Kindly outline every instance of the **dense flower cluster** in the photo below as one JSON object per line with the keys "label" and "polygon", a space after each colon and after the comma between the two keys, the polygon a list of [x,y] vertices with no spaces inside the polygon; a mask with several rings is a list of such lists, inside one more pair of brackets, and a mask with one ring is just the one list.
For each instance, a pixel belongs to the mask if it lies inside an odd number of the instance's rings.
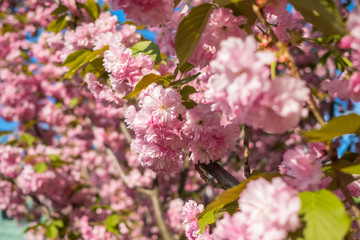
{"label": "dense flower cluster", "polygon": [[[291,7],[288,0],[226,1],[194,0],[109,0],[105,1],[85,0],[31,0],[19,1],[5,0],[0,3],[0,118],[16,126],[9,132],[1,132],[0,145],[0,209],[9,217],[21,222],[29,222],[24,239],[102,239],[239,240],[279,240],[291,238],[290,232],[300,231],[306,239],[310,228],[333,228],[339,233],[339,240],[348,237],[360,238],[356,220],[350,228],[350,219],[357,219],[354,200],[360,196],[360,182],[358,174],[359,145],[339,137],[345,133],[359,134],[358,115],[347,116],[348,122],[334,117],[351,111],[355,101],[360,101],[360,11],[357,2],[336,0],[333,4],[314,3],[311,14],[307,14],[308,6],[294,0]],[[323,201],[322,193],[330,194],[339,202],[325,211],[326,204],[314,204],[323,219],[314,227],[306,214],[309,209],[299,209],[307,201]],[[344,105],[336,97],[349,100]],[[329,17],[334,15],[334,24],[329,23]],[[351,2],[355,3],[355,9],[350,11]],[[116,17],[124,13],[126,20]],[[183,41],[194,43],[184,47]]]}
{"label": "dense flower cluster", "polygon": [[236,213],[232,216],[226,215],[218,224],[214,231],[214,238],[228,240],[243,239],[247,240],[264,239],[285,239],[288,231],[295,231],[300,225],[298,214],[301,206],[300,200],[297,196],[297,192],[279,178],[273,179],[271,183],[261,178],[260,179],[250,182],[245,190],[241,194],[239,200],[239,206],[241,211]]}
{"label": "dense flower cluster", "polygon": [[220,119],[215,113],[211,112],[209,105],[199,104],[195,108],[188,110],[181,103],[181,95],[176,91],[172,89],[164,89],[161,85],[150,89],[149,92],[139,103],[140,110],[138,111],[132,106],[128,108],[125,114],[126,120],[130,127],[135,131],[136,139],[132,142],[131,147],[133,151],[139,154],[139,159],[143,166],[149,167],[156,172],[177,172],[181,170],[183,166],[184,154],[181,150],[183,149],[187,152],[191,152],[190,159],[195,162],[208,163],[223,157],[228,153],[228,151],[234,149],[236,140],[239,132],[237,127],[230,124],[224,127],[220,125]]}
{"label": "dense flower cluster", "polygon": [[271,52],[257,51],[257,45],[255,41],[252,37],[248,37],[244,40],[231,37],[221,43],[221,49],[218,51],[216,59],[209,63],[214,74],[210,77],[206,94],[207,99],[214,102],[214,107],[221,110],[231,120],[235,119],[242,123],[248,124],[256,128],[262,128],[268,131],[276,133],[280,133],[295,127],[299,122],[302,112],[303,104],[308,98],[309,90],[305,87],[305,83],[300,80],[293,77],[287,76],[278,77],[273,80],[270,79],[270,70],[267,64],[275,61],[275,57]]}

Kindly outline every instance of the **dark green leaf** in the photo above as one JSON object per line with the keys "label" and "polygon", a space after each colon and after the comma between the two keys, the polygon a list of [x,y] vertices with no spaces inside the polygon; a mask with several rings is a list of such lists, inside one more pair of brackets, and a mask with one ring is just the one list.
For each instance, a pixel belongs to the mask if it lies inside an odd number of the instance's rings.
{"label": "dark green leaf", "polygon": [[246,188],[247,184],[251,181],[259,178],[263,178],[269,180],[275,177],[277,177],[281,175],[277,173],[265,173],[254,176],[252,176],[238,185],[229,189],[226,190],[220,194],[216,200],[206,206],[205,210],[202,213],[197,216],[198,220],[198,224],[202,232],[204,230],[206,226],[215,222],[215,214],[221,210],[224,206],[238,200],[241,192]]}
{"label": "dark green leaf", "polygon": [[59,5],[59,7],[54,10],[51,14],[53,16],[55,16],[62,13],[66,12],[68,9],[69,8],[64,5]]}
{"label": "dark green leaf", "polygon": [[332,0],[288,0],[295,8],[295,9],[301,13],[305,20],[309,22],[315,26],[319,30],[326,34],[333,34],[346,35],[347,31],[343,23],[341,15],[338,8]]}
{"label": "dark green leaf", "polygon": [[183,18],[179,25],[177,33],[175,40],[175,47],[180,67],[189,59],[196,48],[199,42],[204,30],[213,8],[211,4],[204,3],[191,9],[188,15]]}
{"label": "dark green leaf", "polygon": [[47,238],[54,239],[58,236],[59,232],[57,227],[54,225],[50,225],[46,228],[46,232],[45,234]]}
{"label": "dark green leaf", "polygon": [[7,32],[13,32],[14,30],[13,26],[9,24],[4,23],[2,24],[1,33],[2,35],[6,33]]}
{"label": "dark green leaf", "polygon": [[170,86],[180,86],[188,83],[196,79],[201,73],[195,73],[197,74],[190,76],[192,75],[190,75],[184,79],[181,79],[177,81],[171,83]]}
{"label": "dark green leaf", "polygon": [[195,88],[191,86],[184,86],[180,91],[180,93],[182,97],[183,100],[189,100],[189,95],[190,95],[197,92]]}
{"label": "dark green leaf", "polygon": [[319,129],[315,129],[307,132],[302,132],[303,137],[309,141],[313,142],[317,141],[321,141],[325,142],[332,141],[336,137],[341,136],[345,134],[360,134],[360,115],[354,114],[348,114],[350,115],[345,115],[332,119],[325,125]]}
{"label": "dark green leaf", "polygon": [[12,131],[0,131],[0,137],[6,135],[12,134],[14,132]]}
{"label": "dark green leaf", "polygon": [[182,101],[182,103],[185,107],[187,109],[191,109],[197,106],[197,103],[195,101],[191,100],[184,100],[186,101]]}
{"label": "dark green leaf", "polygon": [[159,80],[160,80],[161,76],[154,74],[147,74],[149,75],[145,75],[136,85],[133,91],[124,97],[124,99],[127,99],[132,98],[139,94],[142,90],[146,89],[149,85]]}
{"label": "dark green leaf", "polygon": [[39,173],[41,173],[45,172],[48,168],[47,164],[45,162],[41,162],[34,165],[34,170]]}
{"label": "dark green leaf", "polygon": [[161,55],[159,47],[157,44],[151,41],[140,41],[132,46],[131,48],[132,52],[132,56],[136,56],[141,53],[144,55],[148,55],[152,57],[156,64],[157,63],[161,62]]}
{"label": "dark green leaf", "polygon": [[323,55],[320,59],[319,62],[323,65],[325,65],[327,60],[331,55],[331,51],[329,51]]}
{"label": "dark green leaf", "polygon": [[186,62],[180,66],[179,69],[181,73],[185,73],[189,71],[194,68],[194,65],[190,64],[192,63]]}
{"label": "dark green leaf", "polygon": [[68,15],[63,15],[58,18],[54,20],[48,25],[47,30],[53,32],[57,33],[63,30],[67,25],[66,16]]}
{"label": "dark green leaf", "polygon": [[350,162],[354,162],[355,160],[359,160],[360,154],[358,153],[348,152],[346,152],[342,155],[341,160],[345,160]]}
{"label": "dark green leaf", "polygon": [[351,221],[349,216],[346,211],[344,206],[337,196],[330,191],[326,190],[322,190],[315,192],[304,192],[298,193],[302,203],[301,209],[299,213],[300,215],[304,214],[303,220],[304,220],[306,224],[304,234],[305,239],[314,240],[323,240],[325,239],[340,240],[344,238],[350,226]]}

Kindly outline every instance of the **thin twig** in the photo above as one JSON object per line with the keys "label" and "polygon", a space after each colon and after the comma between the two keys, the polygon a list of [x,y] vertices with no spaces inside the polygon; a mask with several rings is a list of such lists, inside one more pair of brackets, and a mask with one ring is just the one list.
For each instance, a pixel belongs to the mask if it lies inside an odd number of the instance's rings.
{"label": "thin twig", "polygon": [[178,190],[178,193],[182,198],[185,191],[184,189],[185,185],[189,170],[190,161],[188,156],[185,157],[184,165],[184,169],[181,171],[180,176],[180,182]]}
{"label": "thin twig", "polygon": [[250,173],[249,156],[249,141],[251,133],[251,128],[246,125],[244,125],[244,174],[246,178],[248,178],[250,177]]}
{"label": "thin twig", "polygon": [[[112,161],[116,168],[121,180],[128,188],[133,189],[150,197],[153,207],[157,224],[160,230],[161,235],[164,240],[173,240],[172,236],[165,222],[162,209],[159,200],[159,192],[157,186],[152,189],[147,189],[139,187],[133,188],[129,187],[128,184],[127,177],[124,171],[115,155],[111,149],[106,145],[106,152]],[[120,127],[128,143],[131,143],[131,136],[126,127],[125,123],[121,121]],[[92,127],[94,129],[90,119],[85,119]]]}
{"label": "thin twig", "polygon": [[[156,221],[158,226],[160,230],[160,232],[164,240],[172,240],[171,234],[170,233],[165,222],[159,200],[159,194],[157,186],[156,186],[152,189],[147,189],[139,187],[133,188],[140,193],[142,193],[150,197],[154,209]],[[116,157],[110,148],[106,148],[106,151],[108,155],[114,164],[118,172],[121,179],[125,185],[131,189],[128,185],[127,177]]]}
{"label": "thin twig", "polygon": [[344,174],[342,172],[338,171],[336,171],[337,178],[338,182],[338,184],[345,197],[349,203],[351,207],[350,206],[350,211],[352,212],[355,217],[356,220],[355,221],[357,225],[358,230],[360,230],[360,211],[358,206],[355,202],[343,178]]}
{"label": "thin twig", "polygon": [[106,150],[107,155],[109,156],[115,166],[118,173],[120,177],[124,184],[125,182],[126,186],[128,182],[127,180],[127,177],[121,166],[112,150],[111,149],[107,147]]}
{"label": "thin twig", "polygon": [[122,121],[120,123],[120,129],[124,135],[126,140],[129,143],[127,144],[131,144],[132,138],[130,133],[127,128],[126,124]]}
{"label": "thin twig", "polygon": [[152,189],[136,188],[137,190],[138,191],[150,197],[154,210],[156,220],[160,230],[160,232],[164,240],[171,240],[173,239],[167,226],[165,222],[162,209],[160,204],[158,187],[156,186]]}

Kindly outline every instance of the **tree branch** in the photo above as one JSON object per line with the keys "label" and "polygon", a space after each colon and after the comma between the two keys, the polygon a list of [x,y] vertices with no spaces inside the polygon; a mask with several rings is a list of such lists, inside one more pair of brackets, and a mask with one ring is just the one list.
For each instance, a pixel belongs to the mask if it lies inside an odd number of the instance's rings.
{"label": "tree branch", "polygon": [[[239,184],[240,182],[233,176],[217,163],[213,162],[211,162],[208,164],[200,163],[195,165],[196,169],[204,180],[206,182],[210,185],[216,188],[218,188],[227,189],[235,186]],[[214,179],[218,182],[214,182],[213,180]]]}
{"label": "tree branch", "polygon": [[162,209],[160,204],[158,187],[156,186],[152,189],[136,188],[136,190],[150,197],[154,210],[156,220],[160,230],[160,232],[164,240],[171,240],[173,239],[167,226],[165,222]]}

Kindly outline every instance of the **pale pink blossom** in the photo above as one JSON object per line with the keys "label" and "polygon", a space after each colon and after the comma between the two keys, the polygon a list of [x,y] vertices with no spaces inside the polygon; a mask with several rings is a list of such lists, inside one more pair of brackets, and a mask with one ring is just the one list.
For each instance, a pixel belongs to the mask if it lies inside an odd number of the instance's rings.
{"label": "pale pink blossom", "polygon": [[0,145],[0,174],[4,175],[6,177],[12,178],[17,176],[19,174],[20,170],[20,165],[22,158],[23,152],[24,150],[20,148],[14,147],[12,147],[8,145],[4,146],[5,145]]}
{"label": "pale pink blossom", "polygon": [[146,24],[152,26],[163,24],[167,22],[170,18],[174,11],[174,2],[171,0],[112,0],[108,0],[110,7],[114,10],[123,9],[125,14],[127,15],[127,18],[132,19],[136,22],[142,24]]}
{"label": "pale pink blossom", "polygon": [[[198,205],[195,201],[191,200],[187,201],[189,202],[186,202],[182,210],[181,214],[184,219],[183,225],[185,225],[185,234],[188,240],[198,240],[203,239],[203,240],[207,239],[209,240],[212,239],[207,236],[211,235],[208,232],[208,228],[202,233],[200,235],[200,228],[198,224],[198,222],[197,215],[203,211],[204,209],[204,205],[200,204]],[[208,238],[203,238],[200,236],[205,235],[202,237],[206,237]]]}
{"label": "pale pink blossom", "polygon": [[188,149],[191,153],[190,159],[197,163],[199,162],[208,164],[210,162],[226,156],[228,152],[235,149],[236,141],[240,133],[239,128],[235,125],[230,124],[226,126],[222,126],[220,123],[220,118],[218,114],[211,111],[209,105],[199,104],[194,109],[187,110],[185,117],[186,121],[182,129],[183,132],[187,139],[188,145]]}
{"label": "pale pink blossom", "polygon": [[283,161],[279,167],[280,169],[280,173],[288,175],[290,177],[285,177],[285,181],[291,185],[295,187],[300,191],[307,191],[305,190],[315,191],[319,189],[323,176],[322,167],[320,163],[315,160],[315,156],[311,154],[307,154],[299,147],[294,149],[290,149],[286,151],[283,157]]}
{"label": "pale pink blossom", "polygon": [[217,54],[217,58],[210,63],[210,65],[214,74],[210,77],[205,96],[209,102],[212,102],[214,108],[222,111],[229,120],[243,123],[275,133],[280,133],[293,128],[297,125],[303,113],[303,104],[307,101],[309,92],[303,81],[286,75],[270,80],[268,64],[274,61],[274,54],[267,52],[257,51],[257,45],[255,41],[252,37],[248,37],[244,40],[231,37],[221,43],[221,48]]}

